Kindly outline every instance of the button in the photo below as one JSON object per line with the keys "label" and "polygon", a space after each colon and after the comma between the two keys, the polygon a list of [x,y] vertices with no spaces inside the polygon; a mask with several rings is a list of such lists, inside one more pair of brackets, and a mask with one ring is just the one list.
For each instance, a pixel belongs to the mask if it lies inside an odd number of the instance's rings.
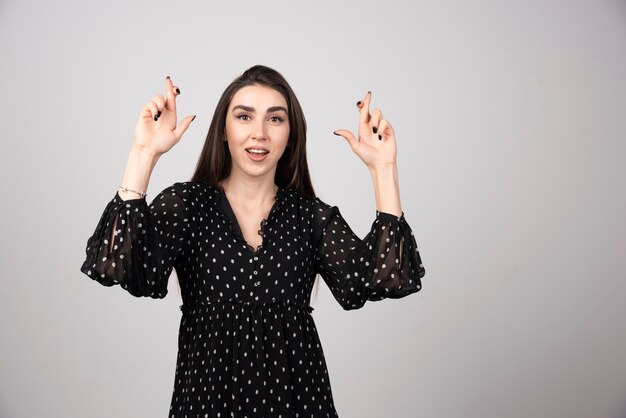
{"label": "button", "polygon": [[258,256],[254,256],[253,259],[254,261],[258,261]]}
{"label": "button", "polygon": [[257,275],[258,273],[257,269],[256,271],[255,269],[253,272],[254,275]]}
{"label": "button", "polygon": [[259,286],[260,285],[260,281],[256,281],[255,283],[254,281],[254,286]]}

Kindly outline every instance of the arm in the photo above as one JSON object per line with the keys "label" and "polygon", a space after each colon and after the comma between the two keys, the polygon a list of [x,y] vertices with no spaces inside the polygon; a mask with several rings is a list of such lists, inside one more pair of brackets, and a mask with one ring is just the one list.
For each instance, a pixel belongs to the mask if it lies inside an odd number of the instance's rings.
{"label": "arm", "polygon": [[[166,80],[166,95],[156,95],[142,110],[135,128],[134,143],[129,153],[125,171],[121,185],[132,190],[146,192],[152,172],[160,156],[173,147],[180,139],[195,116],[187,116],[177,127],[176,96],[180,93],[173,85],[172,79],[168,76]],[[119,189],[118,195],[122,201],[141,199],[141,197],[136,193]],[[112,234],[109,241],[109,252],[112,248],[115,236],[118,232],[116,218],[113,224]]]}
{"label": "arm", "polygon": [[363,101],[356,102],[360,113],[358,139],[348,130],[342,129],[333,132],[345,138],[353,151],[367,166],[373,181],[377,209],[376,218],[368,235],[362,240],[355,236],[336,208],[321,203],[315,224],[320,226],[319,239],[316,245],[317,252],[316,261],[317,268],[335,296],[345,309],[358,309],[368,300],[402,297],[421,290],[421,279],[425,272],[413,233],[405,218],[401,207],[397,166],[396,162],[397,150],[394,131],[390,123],[382,117],[382,112],[376,108],[370,116],[369,109],[372,92],[368,92]]}
{"label": "arm", "polygon": [[[160,156],[151,150],[141,149],[137,147],[133,147],[129,153],[125,171],[121,184],[130,189],[138,191],[145,191],[147,190],[151,174]],[[118,194],[123,201],[134,199],[141,199],[138,194],[128,191],[119,190]],[[117,233],[117,217],[116,217],[110,239],[109,252],[112,249],[115,236]]]}
{"label": "arm", "polygon": [[[149,209],[145,198],[136,193],[119,189],[106,207],[94,232],[87,242],[86,259],[80,270],[107,287],[118,283],[135,296],[164,297],[167,291],[166,286],[169,275],[187,232],[187,219],[183,191],[174,186],[157,195]],[[129,155],[121,185],[129,189],[143,192],[147,190],[151,174],[159,158],[177,143],[195,116],[187,116],[177,126],[176,97],[179,92],[168,75],[166,79],[166,95],[158,94],[142,110],[135,128],[134,142]]]}
{"label": "arm", "polygon": [[[80,271],[105,286],[119,285],[134,296],[148,296],[154,298],[163,298],[167,293],[167,283],[172,270],[187,241],[189,232],[194,228],[194,218],[189,216],[188,207],[190,190],[182,183],[176,183],[158,194],[148,207],[145,198],[122,200],[117,192],[113,198],[107,205],[91,237],[87,241],[86,256]],[[112,234],[115,219],[116,221],[116,233]]]}
{"label": "arm", "polygon": [[396,162],[397,148],[394,130],[388,120],[384,119],[380,110],[375,108],[370,116],[369,109],[371,98],[371,92],[368,92],[362,101],[356,102],[359,109],[359,123],[358,140],[349,130],[341,129],[334,132],[334,133],[345,138],[353,151],[367,166],[373,179],[377,210],[400,217],[403,213],[401,207],[397,166]]}
{"label": "arm", "polygon": [[391,214],[377,211],[375,219],[368,234],[361,240],[354,233],[344,219],[336,206],[331,206],[316,198],[314,202],[313,239],[315,251],[315,271],[322,276],[335,298],[345,310],[357,309],[363,306],[367,300],[373,301],[389,298],[401,298],[421,290],[421,279],[425,273],[414,235],[404,216],[397,217]]}

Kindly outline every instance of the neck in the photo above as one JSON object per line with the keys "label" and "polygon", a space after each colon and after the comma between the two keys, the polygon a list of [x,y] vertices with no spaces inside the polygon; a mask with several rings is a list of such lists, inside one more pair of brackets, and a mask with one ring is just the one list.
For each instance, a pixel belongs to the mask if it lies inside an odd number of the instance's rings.
{"label": "neck", "polygon": [[264,206],[269,202],[273,202],[277,192],[277,187],[272,180],[268,180],[270,177],[262,178],[243,178],[232,172],[229,177],[223,180],[220,185],[224,190],[228,197],[229,201],[238,203],[250,208],[256,208]]}

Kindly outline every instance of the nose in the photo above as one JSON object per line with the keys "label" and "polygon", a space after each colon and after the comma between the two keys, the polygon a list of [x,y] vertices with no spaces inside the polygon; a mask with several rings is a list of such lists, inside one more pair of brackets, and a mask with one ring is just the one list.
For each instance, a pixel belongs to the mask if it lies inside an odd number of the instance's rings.
{"label": "nose", "polygon": [[267,127],[262,118],[257,118],[254,124],[252,132],[252,137],[253,139],[262,140],[267,140]]}

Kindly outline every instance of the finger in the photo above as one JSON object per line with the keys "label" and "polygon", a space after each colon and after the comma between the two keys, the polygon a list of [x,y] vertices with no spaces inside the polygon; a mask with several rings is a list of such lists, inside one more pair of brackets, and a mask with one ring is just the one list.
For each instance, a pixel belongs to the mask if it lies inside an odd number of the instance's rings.
{"label": "finger", "polygon": [[173,84],[171,79],[168,75],[166,78],[166,95],[167,99],[166,104],[166,108],[171,111],[176,112],[176,95]]}
{"label": "finger", "polygon": [[154,116],[150,107],[150,102],[149,103],[141,109],[140,116],[142,118],[153,118]]}
{"label": "finger", "polygon": [[352,133],[348,130],[342,129],[340,129],[333,132],[335,135],[343,137],[348,142],[350,146],[353,150],[357,147],[358,147],[358,141]]}
{"label": "finger", "polygon": [[153,101],[156,105],[159,111],[159,113],[162,112],[166,105],[166,97],[161,94],[159,94],[154,97]]}
{"label": "finger", "polygon": [[155,121],[158,120],[158,109],[155,103],[153,102],[149,102],[144,109],[145,109],[149,112],[151,116]]}
{"label": "finger", "polygon": [[387,121],[383,119],[384,120],[381,120],[378,126],[378,139],[381,140],[382,140],[384,135],[385,135],[385,131],[389,125]]}
{"label": "finger", "polygon": [[191,123],[196,117],[196,115],[192,115],[186,117],[182,120],[174,131],[175,136],[180,139]]}
{"label": "finger", "polygon": [[[363,106],[363,101],[358,101],[357,104],[356,103],[358,109],[361,109]],[[370,117],[371,119],[371,115],[369,115]]]}
{"label": "finger", "polygon": [[372,127],[372,132],[376,134],[379,129],[379,125],[382,118],[382,112],[378,109],[377,108],[372,111],[371,116],[371,120],[370,120]]}
{"label": "finger", "polygon": [[392,126],[389,122],[388,120],[384,119],[380,122],[378,129],[378,136],[381,141],[383,138],[387,138],[390,136],[394,136],[394,130]]}
{"label": "finger", "polygon": [[363,100],[362,106],[360,108],[360,122],[362,125],[367,124],[369,123],[370,119],[369,107],[371,99],[371,91],[368,91],[368,92]]}

